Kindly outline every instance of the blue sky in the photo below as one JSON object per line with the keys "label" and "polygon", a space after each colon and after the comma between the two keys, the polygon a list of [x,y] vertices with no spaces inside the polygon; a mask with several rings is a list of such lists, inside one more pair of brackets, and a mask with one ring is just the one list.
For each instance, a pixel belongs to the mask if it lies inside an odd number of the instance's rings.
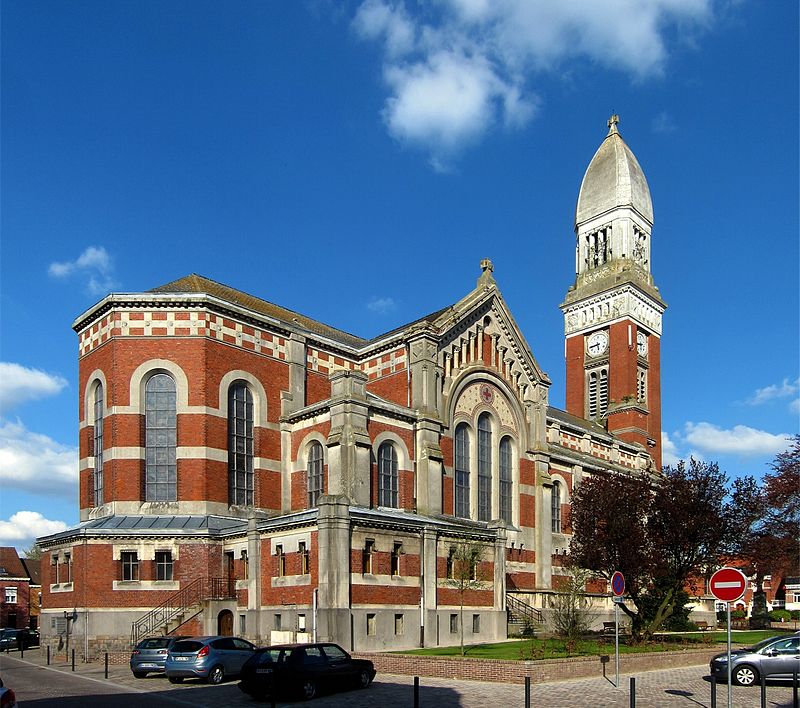
{"label": "blue sky", "polygon": [[474,287],[482,257],[492,258],[499,286],[540,364],[552,379],[551,404],[564,404],[563,320],[558,306],[574,278],[574,209],[581,177],[605,133],[611,110],[621,115],[620,132],[638,157],[650,184],[654,206],[652,270],[667,304],[662,343],[662,400],[667,460],[693,455],[719,462],[730,475],[760,474],[798,427],[798,11],[790,0],[583,0],[578,3],[471,0],[333,2],[29,2],[2,2],[2,257],[0,355],[0,544],[26,547],[34,537],[77,522],[77,341],[72,320],[109,291],[143,291],[194,271],[363,336],[373,336],[453,302]]}

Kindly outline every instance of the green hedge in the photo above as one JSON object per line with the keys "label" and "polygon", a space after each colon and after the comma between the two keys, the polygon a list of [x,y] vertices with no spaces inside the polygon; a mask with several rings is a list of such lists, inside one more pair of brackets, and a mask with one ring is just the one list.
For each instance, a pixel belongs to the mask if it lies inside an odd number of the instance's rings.
{"label": "green hedge", "polygon": [[786,610],[782,609],[778,609],[770,611],[769,615],[772,622],[776,622],[789,621],[792,617],[792,613]]}

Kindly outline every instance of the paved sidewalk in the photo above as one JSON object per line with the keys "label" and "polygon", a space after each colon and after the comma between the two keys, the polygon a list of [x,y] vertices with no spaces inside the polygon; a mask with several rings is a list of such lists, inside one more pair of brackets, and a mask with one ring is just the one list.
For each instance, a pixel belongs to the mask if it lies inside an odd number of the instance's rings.
{"label": "paved sidewalk", "polygon": [[[259,705],[239,692],[235,680],[216,687],[193,682],[172,686],[162,676],[141,680],[133,677],[127,665],[109,666],[109,679],[104,678],[103,662],[88,664],[77,663],[75,674],[94,681],[107,681],[119,686],[121,692],[170,692],[180,704],[188,701],[197,706],[207,705],[246,706]],[[711,708],[711,686],[707,678],[707,665],[643,672],[636,675],[636,708]],[[485,708],[491,706],[514,708],[524,706],[524,685],[479,682],[420,677],[420,708]],[[630,708],[630,675],[623,675],[619,690],[608,679],[596,678],[534,684],[531,688],[531,708]],[[381,673],[369,689],[319,697],[312,704],[321,708],[344,706],[351,708],[408,708],[413,707],[413,677]],[[772,708],[792,708],[792,689],[790,685],[772,681],[767,688],[767,707]],[[734,708],[759,708],[761,689],[733,686],[733,704]],[[41,666],[46,663],[46,653],[40,650],[28,650],[22,661]],[[71,667],[62,656],[51,662],[51,670],[70,672]],[[717,707],[724,708],[727,704],[727,685],[718,684]],[[0,655],[0,670],[7,655],[9,660],[20,659],[19,651]],[[291,702],[280,701],[279,706],[297,705]]]}

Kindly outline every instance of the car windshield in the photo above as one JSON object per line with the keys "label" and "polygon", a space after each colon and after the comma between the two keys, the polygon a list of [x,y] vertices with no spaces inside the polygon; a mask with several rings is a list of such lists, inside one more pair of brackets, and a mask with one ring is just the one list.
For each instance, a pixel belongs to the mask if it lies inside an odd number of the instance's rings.
{"label": "car windshield", "polygon": [[183,640],[175,643],[172,648],[172,652],[177,653],[189,653],[198,652],[203,646],[202,642],[191,640]]}
{"label": "car windshield", "polygon": [[158,638],[154,638],[143,640],[140,644],[138,648],[141,650],[148,649],[162,649],[167,647],[169,643],[170,639],[169,637],[162,637]]}
{"label": "car windshield", "polygon": [[753,652],[757,652],[776,641],[778,641],[782,637],[771,637],[761,641],[749,648],[749,651]]}

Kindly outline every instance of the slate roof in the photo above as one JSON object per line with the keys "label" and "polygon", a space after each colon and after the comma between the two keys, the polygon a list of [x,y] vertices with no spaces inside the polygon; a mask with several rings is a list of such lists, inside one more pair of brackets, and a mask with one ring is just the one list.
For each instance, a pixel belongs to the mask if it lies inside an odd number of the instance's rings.
{"label": "slate roof", "polygon": [[40,572],[41,566],[41,559],[23,558],[21,560],[32,585],[41,585],[41,576]]}
{"label": "slate roof", "polygon": [[0,547],[0,578],[8,577],[23,578],[27,578],[28,575],[14,547]]}

